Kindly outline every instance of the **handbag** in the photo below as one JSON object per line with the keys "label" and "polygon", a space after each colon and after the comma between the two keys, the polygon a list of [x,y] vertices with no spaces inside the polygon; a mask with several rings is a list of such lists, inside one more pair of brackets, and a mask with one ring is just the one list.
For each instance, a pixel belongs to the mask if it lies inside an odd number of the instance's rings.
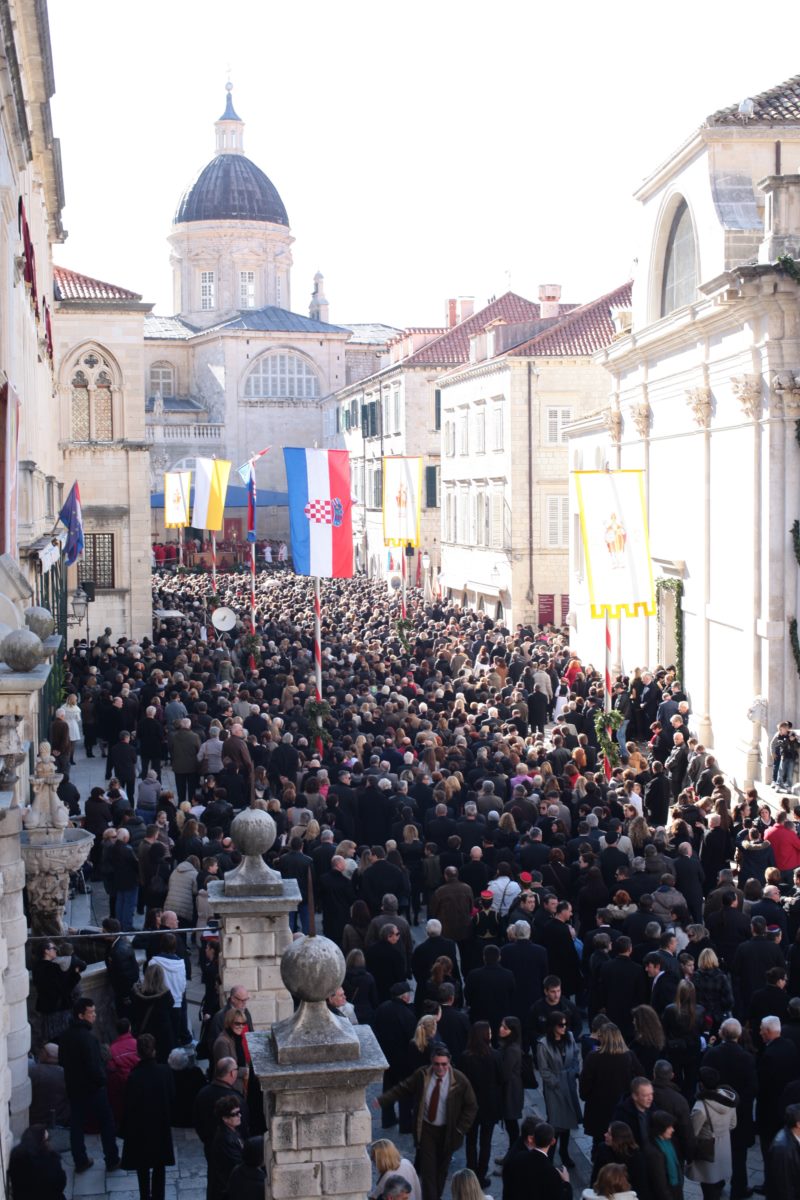
{"label": "handbag", "polygon": [[[713,1135],[713,1128],[710,1121],[707,1106],[703,1100],[703,1105],[706,1115],[706,1120],[695,1142],[695,1148],[693,1157],[694,1161],[707,1162],[713,1162],[715,1158],[715,1139]],[[712,1132],[707,1132],[710,1128]]]}

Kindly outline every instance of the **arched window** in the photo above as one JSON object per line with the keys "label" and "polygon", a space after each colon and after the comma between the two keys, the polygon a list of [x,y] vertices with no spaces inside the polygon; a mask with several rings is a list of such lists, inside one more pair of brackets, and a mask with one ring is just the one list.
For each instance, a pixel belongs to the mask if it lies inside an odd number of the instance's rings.
{"label": "arched window", "polygon": [[168,362],[162,361],[153,364],[150,368],[148,396],[153,397],[159,392],[163,398],[173,398],[175,394],[175,374],[173,366]]}
{"label": "arched window", "polygon": [[304,359],[292,353],[281,352],[266,355],[257,361],[247,378],[245,389],[245,397],[255,399],[296,399],[317,398],[319,394],[319,382],[313,367]]}
{"label": "arched window", "polygon": [[665,316],[673,311],[694,301],[697,293],[697,266],[694,231],[688,207],[685,201],[681,201],[673,217],[665,252],[662,289],[661,315]]}
{"label": "arched window", "polygon": [[113,386],[111,365],[99,351],[90,349],[81,351],[74,361],[72,374],[70,378],[70,436],[73,441],[113,441]]}

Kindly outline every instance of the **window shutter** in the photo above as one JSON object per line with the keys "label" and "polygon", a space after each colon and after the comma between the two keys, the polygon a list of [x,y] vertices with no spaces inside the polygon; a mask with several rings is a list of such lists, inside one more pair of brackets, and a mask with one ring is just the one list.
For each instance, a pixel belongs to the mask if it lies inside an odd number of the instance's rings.
{"label": "window shutter", "polygon": [[559,535],[559,544],[563,546],[568,545],[569,513],[569,496],[562,496],[560,499],[560,515],[561,517]]}
{"label": "window shutter", "polygon": [[437,489],[437,467],[428,465],[425,469],[425,504],[426,508],[434,508],[438,507]]}
{"label": "window shutter", "polygon": [[503,496],[501,492],[493,492],[490,497],[491,513],[491,545],[496,548],[502,547],[503,525]]}
{"label": "window shutter", "polygon": [[435,389],[434,396],[434,429],[438,432],[441,428],[441,389]]}
{"label": "window shutter", "polygon": [[547,515],[548,533],[547,538],[549,546],[558,546],[559,522],[559,503],[560,497],[549,496],[547,499]]}
{"label": "window shutter", "polygon": [[547,411],[547,440],[549,444],[556,444],[559,440],[559,409],[550,407]]}

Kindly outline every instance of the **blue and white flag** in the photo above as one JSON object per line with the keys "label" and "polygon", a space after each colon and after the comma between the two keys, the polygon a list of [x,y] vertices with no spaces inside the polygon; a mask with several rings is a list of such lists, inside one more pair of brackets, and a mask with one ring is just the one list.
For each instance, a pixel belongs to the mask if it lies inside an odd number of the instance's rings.
{"label": "blue and white flag", "polygon": [[284,448],[288,488],[290,527],[294,568],[297,574],[321,577],[350,578],[353,573],[352,507],[349,456],[347,450]]}
{"label": "blue and white flag", "polygon": [[68,530],[67,538],[64,546],[67,567],[73,565],[84,551],[84,536],[79,486],[76,480],[59,514],[59,518]]}

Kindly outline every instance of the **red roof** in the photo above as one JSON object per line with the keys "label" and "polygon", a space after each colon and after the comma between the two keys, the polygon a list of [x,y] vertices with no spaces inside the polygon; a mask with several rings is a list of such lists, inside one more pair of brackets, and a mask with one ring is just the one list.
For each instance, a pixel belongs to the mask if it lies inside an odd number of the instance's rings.
{"label": "red roof", "polygon": [[590,355],[610,344],[617,335],[612,316],[613,308],[630,308],[633,285],[629,282],[611,292],[570,312],[560,321],[521,345],[512,348],[507,352],[509,356],[569,357]]}
{"label": "red roof", "polygon": [[[483,331],[488,324],[500,317],[509,325],[539,319],[540,315],[539,305],[512,292],[507,292],[442,335],[428,343],[403,361],[403,365],[425,365],[454,366],[470,361],[470,338]],[[561,312],[573,310],[574,305],[560,305]]]}
{"label": "red roof", "polygon": [[138,302],[142,300],[142,296],[130,290],[54,265],[54,299],[59,300],[120,301],[130,300]]}

